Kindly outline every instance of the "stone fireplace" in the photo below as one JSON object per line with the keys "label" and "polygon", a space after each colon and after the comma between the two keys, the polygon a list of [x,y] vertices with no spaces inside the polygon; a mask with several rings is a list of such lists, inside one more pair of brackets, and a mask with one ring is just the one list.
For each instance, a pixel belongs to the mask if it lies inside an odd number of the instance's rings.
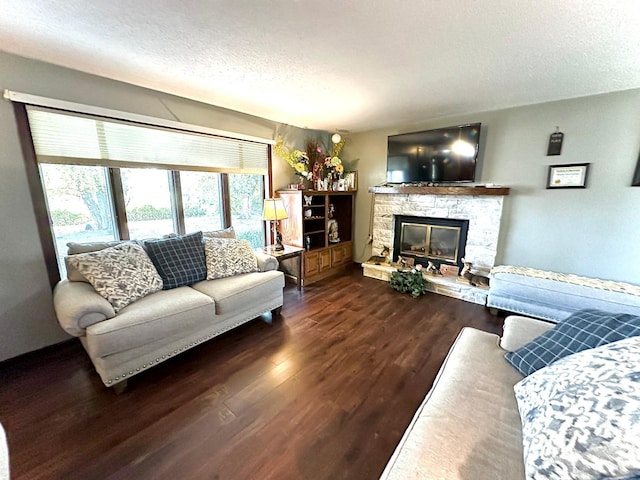
{"label": "stone fireplace", "polygon": [[[369,192],[374,193],[372,254],[377,255],[387,246],[393,253],[393,261],[403,250],[407,255],[413,247],[417,263],[425,264],[429,260],[439,263],[457,264],[462,256],[468,261],[473,263],[473,273],[487,275],[494,265],[497,252],[504,196],[509,194],[509,188],[463,187],[425,187],[395,186],[391,187],[370,187]],[[487,290],[456,282],[456,277],[438,276],[428,276],[429,290],[438,293],[485,305]],[[436,220],[430,231],[424,227],[415,228],[410,220],[407,241],[402,241],[402,227],[396,220],[408,217]],[[365,262],[362,267],[365,276],[386,280],[395,267],[369,264]],[[458,245],[458,252],[452,251],[451,247],[441,248],[440,243],[462,238],[462,226],[466,226],[466,243]],[[454,225],[461,226],[460,236],[442,228]]]}
{"label": "stone fireplace", "polygon": [[420,187],[413,188],[418,193],[403,193],[411,188],[373,187],[374,199],[373,226],[373,241],[372,250],[376,255],[385,246],[393,249],[396,232],[395,216],[423,217],[467,221],[468,225],[465,253],[466,260],[473,263],[475,272],[487,274],[494,265],[497,251],[504,197],[509,191],[504,188],[498,189],[474,187]]}

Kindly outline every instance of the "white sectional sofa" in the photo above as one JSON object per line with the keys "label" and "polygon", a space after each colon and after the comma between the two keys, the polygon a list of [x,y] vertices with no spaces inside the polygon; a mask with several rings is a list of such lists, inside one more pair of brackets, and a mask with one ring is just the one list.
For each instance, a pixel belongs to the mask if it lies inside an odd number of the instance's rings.
{"label": "white sectional sofa", "polygon": [[553,326],[546,322],[513,316],[506,319],[503,337],[471,328],[464,328],[456,340],[435,380],[432,388],[419,408],[381,476],[385,480],[428,479],[467,480],[471,479],[514,480],[525,478],[524,469],[521,425],[513,386],[524,377],[505,360],[504,354],[521,346]]}
{"label": "white sectional sofa", "polygon": [[[79,338],[105,385],[123,389],[127,379],[182,352],[268,312],[277,317],[283,302],[284,274],[277,270],[278,262],[274,257],[256,251],[257,271],[197,282],[190,285],[157,291],[141,298],[118,310],[75,271],[70,270],[68,279],[63,280],[54,288],[54,305],[59,323],[66,332]],[[95,244],[80,250],[91,251],[97,249]],[[104,250],[109,244],[96,245]]]}
{"label": "white sectional sofa", "polygon": [[470,328],[463,329],[453,345],[430,390],[407,429],[381,476],[384,480],[429,479],[465,480],[472,479],[492,480],[551,479],[640,478],[640,380],[640,317],[624,313],[613,313],[592,309],[584,309],[555,324],[518,316],[506,317],[503,337]]}

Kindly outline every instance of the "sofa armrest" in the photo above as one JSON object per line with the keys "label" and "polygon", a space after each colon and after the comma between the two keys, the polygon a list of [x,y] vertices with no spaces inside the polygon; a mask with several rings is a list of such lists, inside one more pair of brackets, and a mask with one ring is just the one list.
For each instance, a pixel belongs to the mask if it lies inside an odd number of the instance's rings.
{"label": "sofa armrest", "polygon": [[259,251],[255,251],[255,253],[259,270],[263,272],[273,270],[277,270],[279,266],[278,260],[274,257],[266,253]]}
{"label": "sofa armrest", "polygon": [[53,295],[54,307],[58,321],[63,329],[68,333],[74,336],[84,336],[84,330],[89,326],[115,316],[115,311],[109,302],[95,291],[89,283],[63,280],[54,287]]}
{"label": "sofa armrest", "polygon": [[504,322],[503,333],[500,343],[500,347],[507,351],[514,351],[528,343],[540,335],[554,327],[554,323],[544,321],[516,315],[513,315],[506,318]]}

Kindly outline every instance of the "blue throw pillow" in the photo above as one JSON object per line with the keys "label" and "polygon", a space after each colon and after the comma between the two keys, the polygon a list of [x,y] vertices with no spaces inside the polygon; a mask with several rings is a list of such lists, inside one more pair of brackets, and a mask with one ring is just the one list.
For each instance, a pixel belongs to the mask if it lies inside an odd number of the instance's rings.
{"label": "blue throw pillow", "polygon": [[505,359],[521,373],[526,376],[568,355],[631,337],[640,335],[640,317],[628,314],[614,314],[592,309],[578,311],[562,321],[553,328],[517,350],[505,354]]}
{"label": "blue throw pillow", "polygon": [[192,284],[205,279],[207,274],[204,249],[201,231],[196,233],[164,239],[150,240],[144,242],[145,249],[162,278],[164,290]]}

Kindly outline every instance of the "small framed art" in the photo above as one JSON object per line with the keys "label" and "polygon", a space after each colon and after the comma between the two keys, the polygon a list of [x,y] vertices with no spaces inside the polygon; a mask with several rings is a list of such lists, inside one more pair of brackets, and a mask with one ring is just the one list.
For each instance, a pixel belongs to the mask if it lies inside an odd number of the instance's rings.
{"label": "small framed art", "polygon": [[549,168],[547,184],[547,189],[572,188],[586,188],[588,171],[591,164],[587,163],[581,164],[550,165]]}

